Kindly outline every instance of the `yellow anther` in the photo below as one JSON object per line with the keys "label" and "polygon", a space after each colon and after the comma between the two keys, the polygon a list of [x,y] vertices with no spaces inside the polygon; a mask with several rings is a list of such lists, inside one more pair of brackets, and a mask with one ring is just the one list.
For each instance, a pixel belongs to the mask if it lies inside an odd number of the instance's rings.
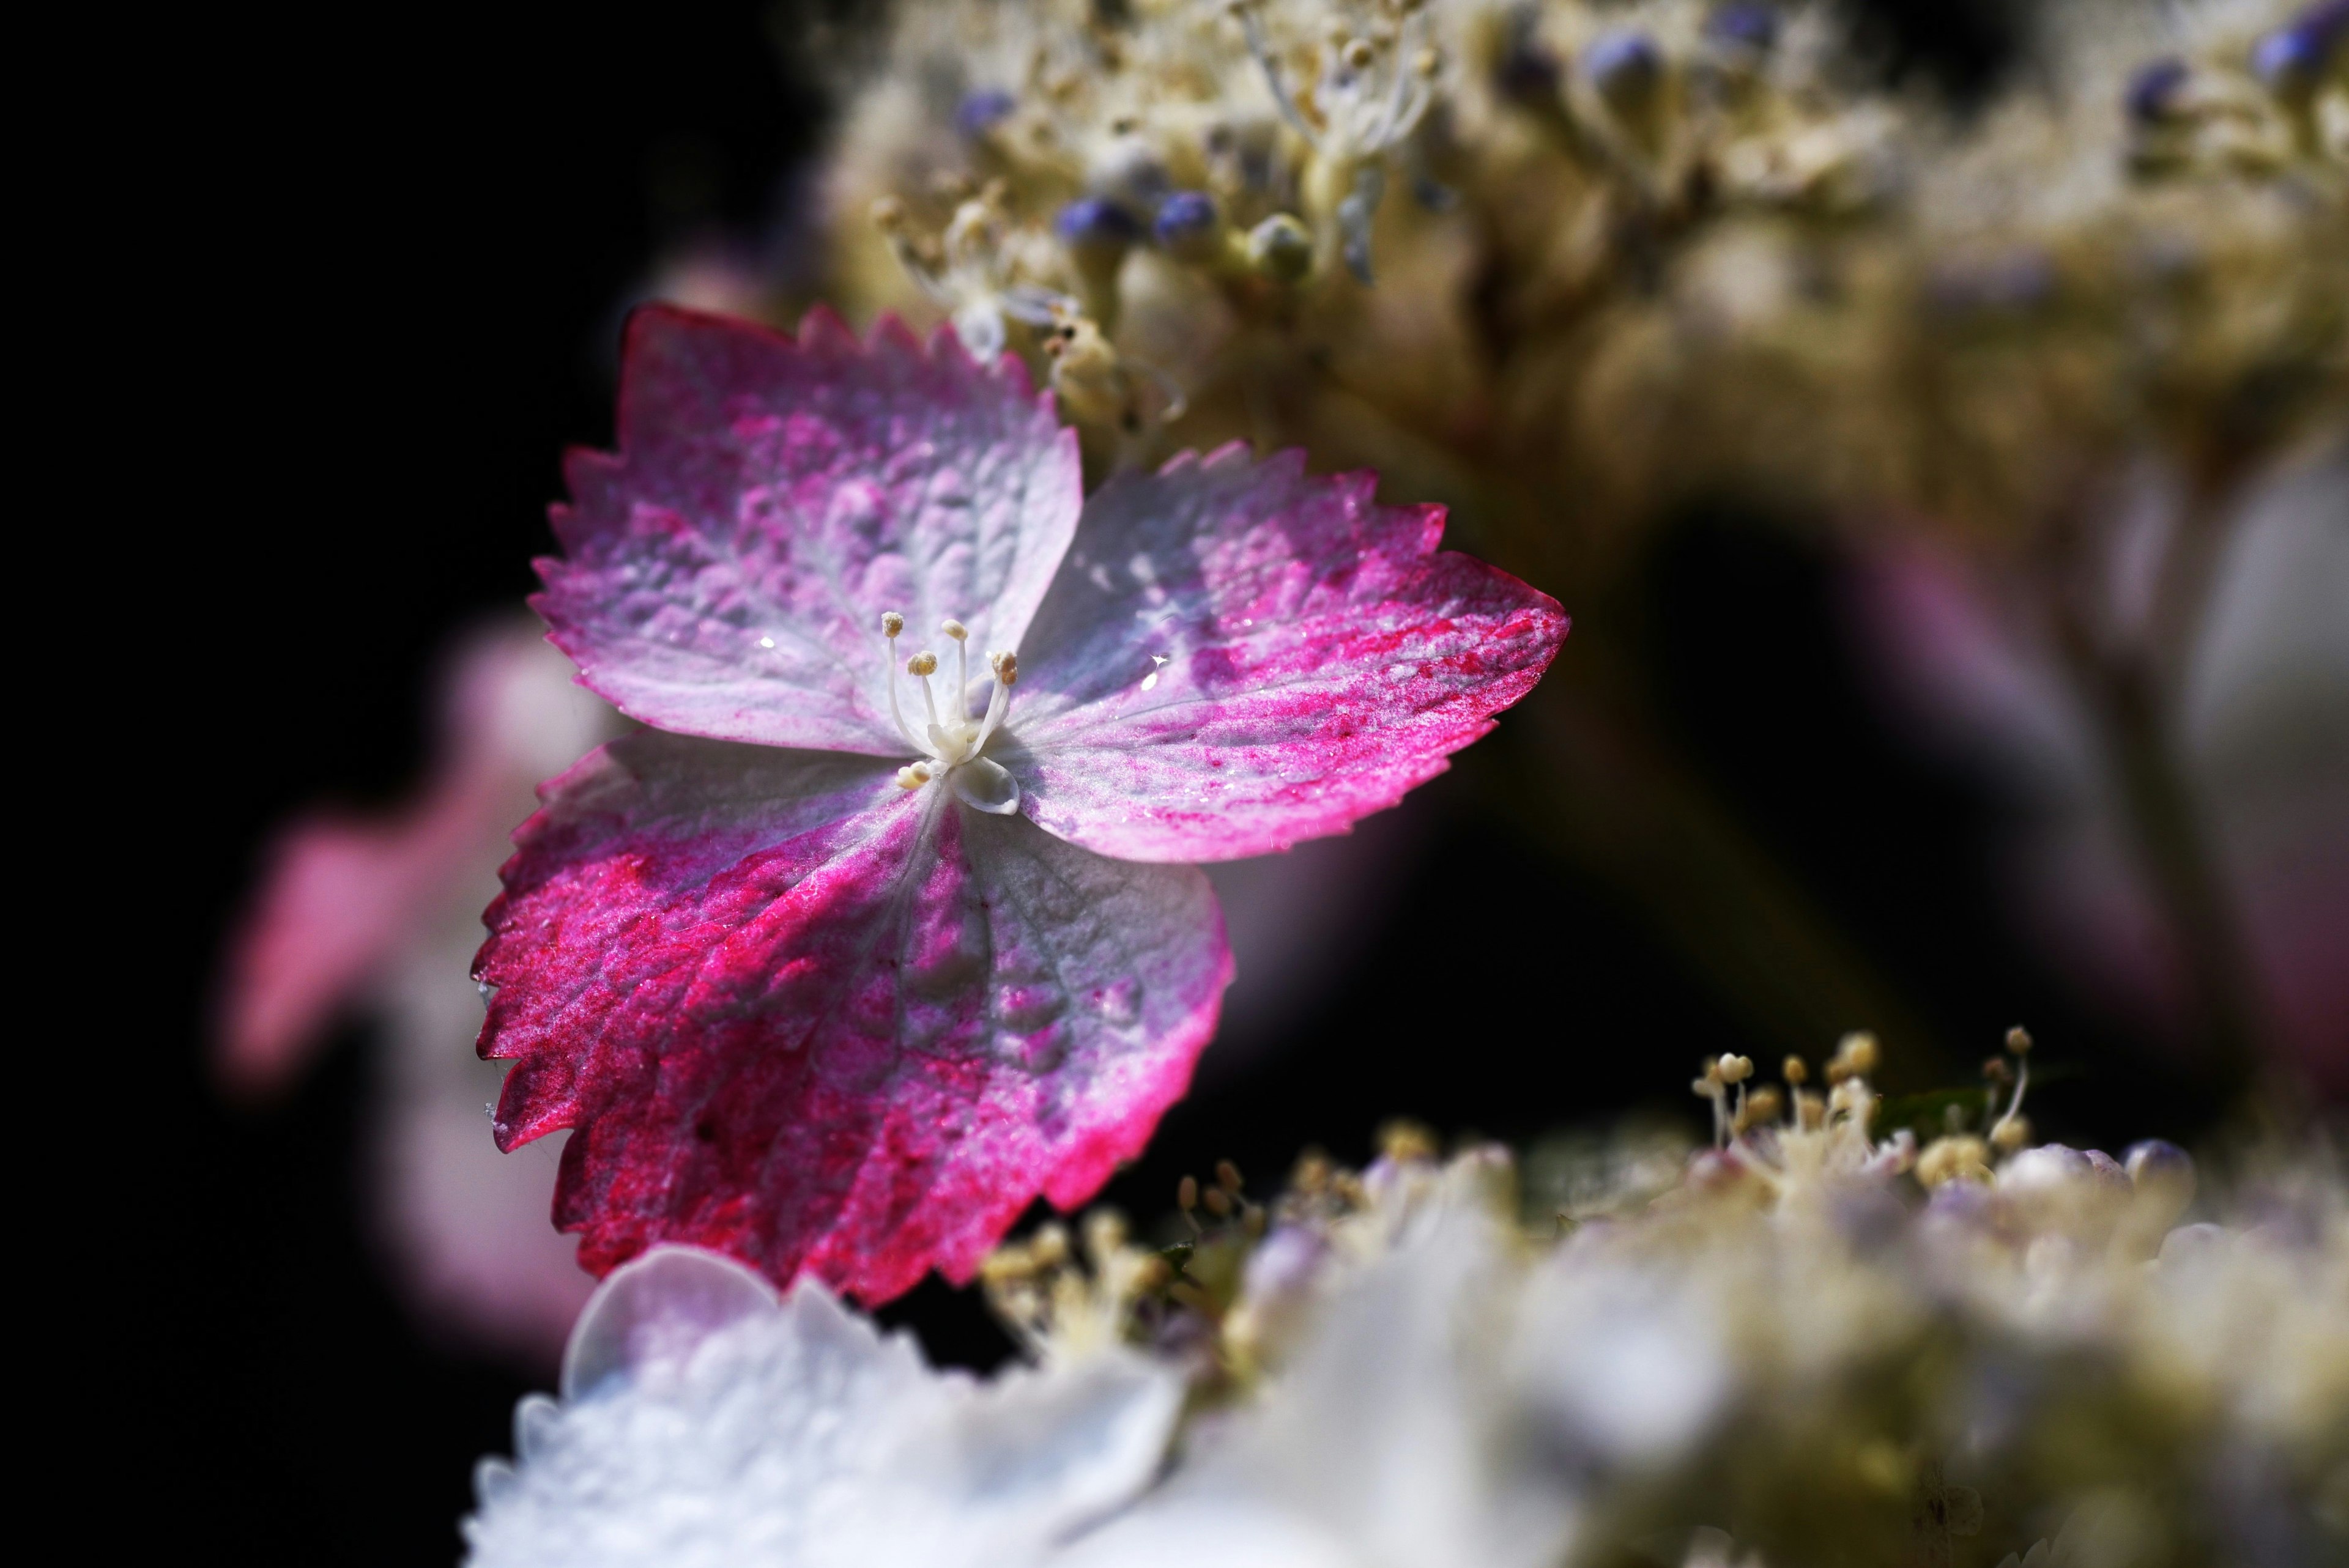
{"label": "yellow anther", "polygon": [[1082,1238],[1086,1253],[1098,1269],[1126,1245],[1129,1236],[1128,1226],[1123,1215],[1114,1210],[1102,1208],[1089,1212],[1082,1222]]}
{"label": "yellow anther", "polygon": [[988,655],[990,666],[999,681],[1008,687],[1015,685],[1018,677],[1018,663],[1016,654],[1011,652],[999,652]]}
{"label": "yellow anther", "polygon": [[968,638],[968,628],[958,621],[949,618],[942,622],[940,630],[943,634],[959,643]]}
{"label": "yellow anther", "polygon": [[1988,1150],[1981,1140],[1969,1136],[1938,1138],[1920,1153],[1915,1169],[1916,1179],[1929,1190],[1956,1180],[1984,1181],[1989,1180]]}
{"label": "yellow anther", "polygon": [[2033,1043],[2033,1037],[2025,1028],[2016,1026],[2008,1030],[2005,1037],[2006,1049],[2018,1056],[2025,1056],[2032,1050]]}
{"label": "yellow anther", "polygon": [[902,634],[905,624],[904,616],[895,611],[884,613],[881,621],[882,628],[885,638],[894,639]]}
{"label": "yellow anther", "polygon": [[1744,1108],[1734,1119],[1734,1130],[1742,1133],[1753,1128],[1775,1121],[1783,1110],[1782,1099],[1778,1090],[1769,1086],[1761,1086],[1751,1092]]}
{"label": "yellow anther", "polygon": [[1829,1083],[1839,1083],[1848,1078],[1870,1076],[1877,1069],[1880,1055],[1878,1043],[1873,1033],[1857,1031],[1844,1036],[1827,1068]]}
{"label": "yellow anther", "polygon": [[1733,1085],[1744,1081],[1754,1074],[1754,1065],[1749,1057],[1732,1054],[1723,1056],[1718,1062],[1719,1076],[1723,1082]]}
{"label": "yellow anther", "polygon": [[916,676],[926,677],[934,673],[939,665],[935,652],[925,650],[918,653],[908,660],[906,666],[908,673]]}
{"label": "yellow anther", "polygon": [[1433,1161],[1440,1150],[1433,1130],[1407,1119],[1397,1119],[1383,1125],[1378,1131],[1377,1141],[1383,1157],[1396,1162]]}
{"label": "yellow anther", "polygon": [[1341,57],[1349,69],[1359,72],[1368,69],[1376,56],[1373,46],[1364,39],[1355,38],[1345,45]]}
{"label": "yellow anther", "polygon": [[1807,1066],[1800,1057],[1789,1054],[1785,1059],[1782,1068],[1782,1076],[1787,1084],[1798,1086],[1806,1082],[1809,1075]]}
{"label": "yellow anther", "polygon": [[933,776],[928,767],[921,762],[901,767],[896,775],[896,780],[900,787],[909,790],[917,789],[929,782]]}

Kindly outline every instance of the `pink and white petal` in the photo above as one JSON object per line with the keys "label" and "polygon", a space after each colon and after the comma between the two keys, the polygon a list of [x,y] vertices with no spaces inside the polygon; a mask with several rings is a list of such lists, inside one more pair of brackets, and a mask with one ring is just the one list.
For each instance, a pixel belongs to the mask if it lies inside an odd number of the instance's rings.
{"label": "pink and white petal", "polygon": [[655,304],[631,316],[624,352],[617,454],[574,450],[565,463],[572,501],[551,511],[564,556],[538,562],[546,587],[533,601],[590,686],[634,717],[671,731],[723,739],[885,755],[905,750],[888,717],[882,613],[905,613],[913,645],[934,641],[942,618],[962,620],[979,649],[1018,645],[1066,548],[1082,501],[1077,447],[1013,357],[977,366],[949,332],[923,344],[890,319],[863,346],[828,312],[812,313],[797,340],[747,324]]}
{"label": "pink and white petal", "polygon": [[933,1266],[965,1280],[1036,1194],[1073,1206],[1134,1153],[1188,1081],[1231,972],[1218,909],[1197,869],[1112,862],[1011,819],[968,811],[938,789],[905,795],[880,765],[788,755],[648,733],[616,744],[551,790],[548,809],[524,829],[478,971],[500,986],[483,1037],[484,1054],[514,1058],[496,1127],[505,1147],[569,1125],[555,1217],[583,1234],[580,1261],[599,1274],[659,1241],[690,1242],[740,1256],[781,1283],[806,1273],[873,1303],[901,1294]]}
{"label": "pink and white petal", "polygon": [[283,1088],[326,1037],[327,1024],[374,981],[421,922],[452,855],[462,854],[463,825],[429,805],[378,823],[323,815],[291,824],[270,848],[261,891],[232,944],[216,1026],[217,1068],[230,1088],[259,1095]]}
{"label": "pink and white petal", "polygon": [[1557,653],[1569,622],[1554,600],[1494,567],[1439,548],[1443,509],[1377,506],[1370,474],[1309,477],[1294,451],[1257,465],[1236,445],[1204,459],[1185,452],[1155,474],[1114,480],[1088,502],[1076,543],[1030,631],[1005,738],[992,749],[1021,783],[1024,810],[1048,830],[1105,854],[1146,861],[1213,861],[1260,854],[1346,828],[1446,768],[1446,757],[1491,729],[1494,716],[1528,692]]}

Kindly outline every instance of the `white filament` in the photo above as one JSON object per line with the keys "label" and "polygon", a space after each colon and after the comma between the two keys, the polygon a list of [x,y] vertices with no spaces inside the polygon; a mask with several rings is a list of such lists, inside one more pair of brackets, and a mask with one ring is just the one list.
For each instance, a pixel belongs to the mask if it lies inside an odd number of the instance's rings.
{"label": "white filament", "polygon": [[955,644],[956,678],[943,709],[928,678],[937,670],[937,655],[926,650],[905,663],[905,672],[917,681],[926,717],[926,738],[917,736],[904,716],[898,695],[895,642],[903,620],[894,614],[884,618],[890,716],[903,738],[926,758],[898,770],[897,783],[910,791],[945,776],[963,803],[992,814],[1009,814],[1018,809],[1019,794],[1016,781],[999,765],[980,754],[1007,713],[1010,686],[1017,680],[1017,658],[1004,652],[988,655],[991,687],[983,713],[975,719],[969,712],[966,627],[950,618],[940,628]]}

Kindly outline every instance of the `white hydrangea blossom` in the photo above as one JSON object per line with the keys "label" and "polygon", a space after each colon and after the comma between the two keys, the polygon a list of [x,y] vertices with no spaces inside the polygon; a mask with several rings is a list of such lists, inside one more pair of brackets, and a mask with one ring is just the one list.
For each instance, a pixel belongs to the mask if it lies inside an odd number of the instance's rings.
{"label": "white hydrangea blossom", "polygon": [[[1821,1545],[1948,1562],[1959,1541],[2026,1563],[2137,1563],[2162,1539],[2281,1542],[2275,1561],[2313,1561],[2334,1539],[2349,1360],[2349,1208],[2337,1171],[2302,1161],[2245,1176],[2239,1224],[2179,1223],[2196,1192],[2191,1161],[2167,1144],[2138,1145],[2126,1161],[2046,1144],[1986,1164],[1964,1140],[1871,1137],[1872,1089],[1847,1075],[1827,1100],[1800,1090],[1778,1121],[1741,1102],[1722,1138],[1659,1190],[1637,1160],[1612,1194],[1583,1191],[1532,1224],[1509,1156],[1488,1147],[1439,1163],[1425,1146],[1400,1147],[1357,1176],[1326,1168],[1252,1216],[1232,1172],[1195,1251],[1141,1252],[1106,1215],[1088,1223],[1083,1264],[1057,1227],[1007,1253],[993,1285],[1042,1365],[986,1384],[939,1373],[811,1286],[781,1302],[754,1275],[709,1255],[666,1250],[614,1274],[574,1334],[563,1402],[531,1400],[518,1416],[519,1469],[487,1461],[471,1538],[476,1564],[980,1563],[1007,1568],[1530,1568],[1631,1547],[1660,1563],[1764,1568]],[[2108,1431],[2104,1451],[2047,1446],[2077,1429]]]}
{"label": "white hydrangea blossom", "polygon": [[1530,1568],[1558,1561],[1573,1523],[1575,1500],[1532,1467],[1509,1363],[1522,1268],[1516,1239],[1495,1199],[1496,1176],[1506,1189],[1506,1156],[1485,1150],[1440,1169],[1424,1162],[1382,1161],[1365,1175],[1369,1207],[1318,1234],[1299,1225],[1275,1231],[1256,1256],[1277,1266],[1251,1271],[1249,1305],[1260,1323],[1273,1311],[1302,1313],[1306,1330],[1294,1354],[1247,1405],[1193,1429],[1186,1464],[1144,1503],[1071,1553],[1067,1568],[1215,1563],[1257,1568]]}
{"label": "white hydrangea blossom", "polygon": [[772,1564],[793,1568],[990,1565],[1032,1562],[1130,1500],[1160,1465],[1183,1394],[1176,1375],[1120,1349],[983,1382],[928,1368],[906,1336],[885,1336],[811,1282],[781,1299],[740,1264],[689,1248],[662,1247],[613,1273],[584,1313],[566,1356],[561,1402],[534,1395],[516,1411],[516,1462],[485,1460],[477,1473],[480,1511],[464,1525],[473,1568],[688,1568]]}

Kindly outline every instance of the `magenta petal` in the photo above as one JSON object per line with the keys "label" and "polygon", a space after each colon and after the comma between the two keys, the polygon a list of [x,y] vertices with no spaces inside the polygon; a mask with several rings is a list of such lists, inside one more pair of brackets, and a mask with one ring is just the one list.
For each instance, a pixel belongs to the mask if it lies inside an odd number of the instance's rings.
{"label": "magenta petal", "polygon": [[1109,855],[1151,861],[1208,861],[1258,854],[1343,829],[1444,769],[1447,756],[1492,728],[1492,716],[1528,692],[1557,652],[1569,623],[1555,601],[1497,569],[1438,548],[1443,509],[1374,505],[1372,475],[1308,478],[1298,452],[1254,465],[1236,445],[1201,459],[1186,452],[1154,475],[1113,480],[1087,503],[1076,543],[1030,631],[1005,741],[993,748],[1022,785],[1025,811],[1050,831]]}
{"label": "magenta petal", "polygon": [[1077,449],[1013,358],[978,366],[947,332],[925,346],[890,320],[863,346],[827,312],[810,315],[798,341],[739,322],[651,305],[631,316],[624,356],[617,454],[574,451],[565,469],[574,500],[551,513],[565,556],[539,562],[546,589],[533,601],[590,686],[636,718],[674,732],[781,746],[894,755],[906,750],[887,718],[882,613],[903,612],[913,648],[935,641],[941,619],[959,618],[979,648],[1017,646],[1070,539],[1081,501]]}
{"label": "magenta petal", "polygon": [[963,1281],[1036,1194],[1073,1206],[1135,1152],[1188,1080],[1231,973],[1219,910],[1196,868],[1118,863],[1058,841],[1023,820],[969,812],[941,790],[899,791],[885,765],[853,758],[727,745],[645,732],[613,744],[550,789],[548,807],[524,828],[477,973],[500,986],[482,1037],[485,1055],[516,1059],[498,1110],[498,1140],[508,1147],[568,1125],[556,1220],[584,1233],[580,1260],[599,1274],[658,1241],[691,1242],[740,1256],[781,1283],[806,1272],[872,1303],[903,1293],[933,1265]]}

